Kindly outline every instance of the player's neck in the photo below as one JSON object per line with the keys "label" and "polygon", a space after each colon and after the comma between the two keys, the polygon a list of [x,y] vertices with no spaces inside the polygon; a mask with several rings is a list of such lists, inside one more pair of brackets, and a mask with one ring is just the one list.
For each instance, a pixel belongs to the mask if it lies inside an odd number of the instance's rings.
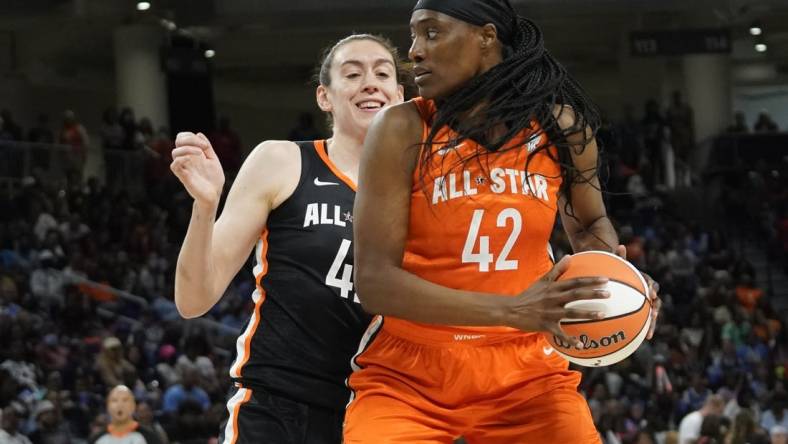
{"label": "player's neck", "polygon": [[358,170],[363,143],[363,137],[361,138],[339,132],[335,132],[330,139],[327,140],[327,147],[328,155],[332,162],[345,174],[356,182],[358,174]]}

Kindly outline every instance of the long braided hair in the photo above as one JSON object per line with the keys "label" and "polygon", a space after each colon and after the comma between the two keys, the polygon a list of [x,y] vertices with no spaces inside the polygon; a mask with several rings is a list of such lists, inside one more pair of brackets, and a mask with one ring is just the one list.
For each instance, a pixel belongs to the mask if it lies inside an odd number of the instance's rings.
{"label": "long braided hair", "polygon": [[[542,134],[541,142],[527,157],[525,168],[526,172],[533,156],[543,150],[560,165],[563,180],[559,190],[566,199],[566,210],[571,216],[571,185],[579,181],[587,181],[596,176],[597,170],[579,172],[572,162],[571,148],[579,154],[594,137],[601,121],[598,110],[580,86],[545,48],[541,30],[530,20],[518,16],[516,32],[511,46],[504,46],[503,61],[447,97],[436,100],[437,110],[432,119],[430,132],[420,151],[421,183],[425,184],[432,160],[442,146],[457,146],[466,138],[477,142],[485,148],[457,161],[461,166],[473,160],[479,161],[489,153],[522,148],[518,146],[504,148],[505,144],[523,130],[532,127],[532,122],[538,123],[540,129],[531,135],[532,139]],[[558,105],[562,112],[574,117],[573,125],[564,129],[560,127],[554,111]],[[446,125],[459,135],[453,139],[436,141],[435,137]],[[573,148],[567,141],[568,136],[582,133],[584,143]],[[492,129],[505,128],[505,133],[491,138]],[[551,144],[557,148],[557,159],[548,148]],[[585,132],[587,127],[591,129],[590,133]]]}

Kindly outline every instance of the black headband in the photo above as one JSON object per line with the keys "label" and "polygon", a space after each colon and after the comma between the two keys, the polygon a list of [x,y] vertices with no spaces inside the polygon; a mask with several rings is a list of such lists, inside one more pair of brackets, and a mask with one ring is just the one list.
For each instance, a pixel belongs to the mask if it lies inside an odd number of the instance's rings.
{"label": "black headband", "polygon": [[482,26],[488,23],[495,25],[499,40],[506,44],[512,44],[516,29],[516,19],[517,15],[508,0],[418,0],[413,10],[427,9],[443,13],[465,22],[478,26]]}

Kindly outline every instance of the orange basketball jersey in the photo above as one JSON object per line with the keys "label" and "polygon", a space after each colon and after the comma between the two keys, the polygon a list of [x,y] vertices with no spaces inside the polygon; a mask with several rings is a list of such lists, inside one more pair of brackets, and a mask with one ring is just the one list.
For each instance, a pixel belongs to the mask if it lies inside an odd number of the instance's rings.
{"label": "orange basketball jersey", "polygon": [[[428,171],[423,176],[420,164],[414,171],[409,228],[403,261],[403,268],[429,281],[451,288],[516,296],[551,269],[553,263],[549,242],[555,220],[559,187],[562,181],[560,166],[551,156],[557,154],[554,146],[531,155],[547,135],[534,136],[536,129],[516,135],[504,148],[498,152],[488,152],[474,141],[466,140],[456,147],[444,148],[437,144],[431,149],[440,149],[434,154]],[[422,335],[449,333],[459,340],[519,331],[503,327],[451,327],[420,324],[387,317],[387,327]],[[425,122],[424,141],[435,109],[434,102],[418,98],[413,100]],[[436,134],[435,141],[448,141],[457,135],[447,127]],[[467,161],[477,150],[483,153],[480,158]],[[529,154],[531,158],[526,169]]]}

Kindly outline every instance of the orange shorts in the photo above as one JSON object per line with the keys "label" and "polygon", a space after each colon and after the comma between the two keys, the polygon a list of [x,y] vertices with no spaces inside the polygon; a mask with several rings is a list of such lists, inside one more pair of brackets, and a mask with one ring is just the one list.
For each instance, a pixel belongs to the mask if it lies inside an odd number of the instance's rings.
{"label": "orange shorts", "polygon": [[510,444],[523,443],[546,444],[601,444],[586,401],[576,390],[581,374],[568,370],[567,361],[554,353],[540,334],[526,334],[456,337],[450,334],[416,337],[412,331],[397,326],[396,321],[389,326],[376,316],[365,339],[372,338],[354,361],[354,371],[348,382],[353,394],[345,416],[344,444],[439,443],[451,444],[457,437],[463,436],[469,444]]}

